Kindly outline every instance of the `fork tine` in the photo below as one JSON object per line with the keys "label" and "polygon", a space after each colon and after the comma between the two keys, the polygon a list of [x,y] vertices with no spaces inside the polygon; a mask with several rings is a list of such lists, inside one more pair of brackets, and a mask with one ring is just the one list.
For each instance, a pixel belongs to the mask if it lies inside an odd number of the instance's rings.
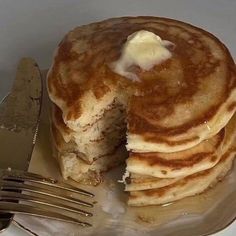
{"label": "fork tine", "polygon": [[65,195],[67,194],[56,192],[58,193],[54,193],[49,189],[43,188],[36,186],[23,183],[16,182],[4,180],[0,180],[0,189],[3,190],[19,191],[20,190],[34,193],[42,195],[44,195],[55,198],[80,205],[80,206],[93,207],[93,204],[77,199],[70,196]]}
{"label": "fork tine", "polygon": [[[0,212],[5,213],[19,213],[37,216],[45,218],[55,219],[76,224],[83,226],[91,226],[91,224],[82,221],[53,210],[61,210],[79,214],[83,216],[92,216],[92,213],[79,209],[75,206],[78,205],[78,206],[93,207],[93,204],[76,198],[71,196],[70,192],[80,194],[85,196],[94,197],[92,193],[65,183],[61,183],[54,179],[50,178],[46,178],[40,175],[28,172],[11,170],[0,170]],[[51,208],[51,210],[45,209],[41,206],[47,206]],[[69,203],[77,204],[74,206]]]}
{"label": "fork tine", "polygon": [[59,203],[52,202],[50,199],[45,199],[37,196],[27,195],[22,193],[16,192],[0,191],[0,201],[21,201],[33,203],[47,206],[62,210],[70,211],[71,212],[83,215],[83,216],[87,216],[91,217],[92,215],[92,213],[86,211],[70,206]]}
{"label": "fork tine", "polygon": [[22,171],[18,171],[14,170],[14,171],[5,170],[2,174],[2,179],[9,180],[22,181],[26,181],[33,182],[50,186],[60,189],[66,190],[67,191],[76,193],[91,197],[94,197],[94,194],[84,190],[65,183],[60,183],[56,180],[52,178],[46,178],[40,175],[34,173]]}
{"label": "fork tine", "polygon": [[81,226],[87,227],[92,225],[86,222],[83,222],[76,219],[56,212],[52,212],[36,207],[23,204],[8,202],[0,202],[0,211],[4,213],[14,213],[12,214],[19,213],[24,214],[41,217],[50,219],[54,219],[59,220],[64,222],[73,223],[77,224]]}

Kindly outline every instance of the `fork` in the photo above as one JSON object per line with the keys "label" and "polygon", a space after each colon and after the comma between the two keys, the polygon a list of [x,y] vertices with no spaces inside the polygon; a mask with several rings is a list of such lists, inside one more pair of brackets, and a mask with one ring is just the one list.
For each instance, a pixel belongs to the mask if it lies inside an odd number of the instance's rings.
{"label": "fork", "polygon": [[79,199],[78,195],[93,198],[94,194],[73,186],[69,184],[61,182],[51,178],[46,178],[40,175],[31,172],[11,170],[0,170],[0,213],[17,213],[24,214],[63,221],[63,222],[74,223],[81,226],[92,226],[91,224],[82,220],[78,220],[77,216],[91,217],[92,213],[81,208],[85,207],[89,208],[93,208],[93,203],[82,200]]}

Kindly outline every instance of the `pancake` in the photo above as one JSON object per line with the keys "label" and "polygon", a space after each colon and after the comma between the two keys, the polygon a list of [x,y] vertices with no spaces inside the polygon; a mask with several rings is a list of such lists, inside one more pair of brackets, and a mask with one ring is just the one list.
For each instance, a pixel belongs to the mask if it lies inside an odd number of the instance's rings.
{"label": "pancake", "polygon": [[224,129],[222,131],[210,139],[202,142],[196,146],[186,150],[173,153],[159,153],[155,152],[149,153],[130,153],[129,157],[126,162],[127,166],[126,170],[129,172],[141,175],[147,175],[160,178],[176,178],[189,175],[213,167],[219,160],[221,155],[222,145],[225,138],[225,134]]}
{"label": "pancake", "polygon": [[84,184],[92,185],[96,185],[102,182],[102,173],[107,171],[112,168],[117,166],[124,162],[127,157],[127,152],[124,144],[120,144],[109,153],[104,154],[97,159],[92,162],[93,163],[88,163],[83,160],[83,153],[79,152],[75,144],[71,141],[66,143],[57,129],[53,123],[51,127],[52,132],[53,156],[58,160],[63,178],[66,179],[70,178],[78,182],[82,182]]}
{"label": "pancake", "polygon": [[173,153],[158,153],[154,152],[150,153],[130,153],[129,157],[126,162],[127,166],[126,170],[129,172],[141,175],[147,175],[160,178],[176,178],[190,175],[210,168],[217,164],[221,157],[223,152],[225,152],[235,139],[236,133],[236,116],[234,115],[225,127],[217,134],[213,137],[209,139],[202,142],[196,146],[192,148],[186,150]]}
{"label": "pancake", "polygon": [[160,188],[170,185],[184,178],[185,177],[173,178],[160,178],[144,175],[138,175],[130,172],[129,177],[128,176],[125,180],[125,191],[135,191],[151,189]]}
{"label": "pancake", "polygon": [[53,104],[52,107],[52,131],[54,138],[58,142],[55,142],[57,148],[60,152],[67,151],[78,153],[83,160],[89,164],[90,164],[97,159],[105,155],[112,153],[124,140],[123,138],[125,134],[126,128],[124,125],[124,111],[119,107],[110,107],[110,109],[105,112],[103,118],[94,123],[82,130],[78,131],[74,131],[67,127],[63,121],[62,116],[62,112],[57,106]]}
{"label": "pancake", "polygon": [[[51,124],[51,127],[52,139],[56,148],[59,152],[72,152],[76,154],[88,164],[90,164],[97,160],[97,159],[101,158],[106,155],[113,153],[116,148],[122,144],[122,140],[119,140],[119,142],[116,146],[112,146],[112,148],[109,147],[109,142],[113,141],[111,136],[110,135],[110,140],[106,138],[107,139],[95,141],[90,143],[90,145],[86,145],[82,151],[78,148],[77,144],[73,141],[66,143],[63,138],[61,134],[54,124]],[[90,154],[91,156],[89,157],[94,157],[92,162],[87,162],[87,160],[84,152],[83,151],[84,149],[89,151],[87,152],[92,154]],[[113,135],[116,137],[115,133]]]}
{"label": "pancake", "polygon": [[[227,49],[219,40],[210,33],[186,23],[170,19],[154,17],[121,17],[78,27],[68,33],[60,43],[55,55],[54,61],[48,74],[48,89],[51,100],[62,110],[64,123],[73,131],[80,130],[102,118],[105,110],[111,105],[114,100],[127,111],[128,123],[127,149],[136,152],[175,152],[188,149],[195,146],[204,140],[212,138],[225,126],[236,110],[236,88],[235,65],[232,58]],[[173,47],[169,48],[173,57],[147,71],[135,66],[129,69],[136,73],[140,81],[133,81],[112,71],[111,64],[119,59],[122,47],[128,36],[139,30],[148,30],[158,35],[163,39],[172,42]]]}
{"label": "pancake", "polygon": [[98,159],[91,164],[88,164],[74,153],[72,152],[65,152],[61,153],[54,149],[54,157],[58,160],[63,178],[66,179],[70,178],[74,180],[83,184],[92,185],[96,185],[102,182],[103,178],[103,173],[123,163],[127,153],[124,145],[121,145],[115,149],[113,153],[108,154]]}
{"label": "pancake", "polygon": [[218,181],[222,180],[224,176],[228,173],[232,166],[235,157],[236,149],[234,148],[227,151],[223,156],[218,164],[212,168],[192,175],[186,177],[176,182],[165,187],[147,190],[139,191],[131,191],[128,201],[128,205],[133,206],[138,206],[157,205],[169,203],[186,197],[191,196],[202,193],[209,188],[214,186]]}

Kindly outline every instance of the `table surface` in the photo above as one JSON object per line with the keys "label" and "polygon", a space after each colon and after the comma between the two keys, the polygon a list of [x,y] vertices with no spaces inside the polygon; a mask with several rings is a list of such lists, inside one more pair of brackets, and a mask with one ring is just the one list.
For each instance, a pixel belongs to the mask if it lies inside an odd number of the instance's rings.
{"label": "table surface", "polygon": [[[205,29],[211,32],[224,42],[231,52],[235,60],[236,58],[236,48],[235,44],[236,40],[236,0],[180,0],[176,1],[170,0],[102,0],[43,0],[39,1],[29,0],[0,0],[0,27],[1,31],[0,36],[0,100],[5,96],[11,87],[15,72],[17,63],[21,57],[28,56],[35,58],[39,65],[43,69],[48,68],[51,62],[54,49],[65,33],[76,26],[112,17],[147,15],[160,16],[172,18],[188,22]],[[214,235],[217,236],[231,236],[235,235],[236,229],[236,221],[224,230]],[[4,236],[22,236],[26,234],[12,225],[8,230],[1,234]]]}

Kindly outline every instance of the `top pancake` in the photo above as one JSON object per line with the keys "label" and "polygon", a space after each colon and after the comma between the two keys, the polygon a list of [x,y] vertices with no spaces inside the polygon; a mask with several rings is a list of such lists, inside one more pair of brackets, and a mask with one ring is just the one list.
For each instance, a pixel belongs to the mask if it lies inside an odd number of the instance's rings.
{"label": "top pancake", "polygon": [[[62,109],[64,122],[73,130],[83,127],[101,117],[105,108],[115,100],[128,107],[128,149],[140,152],[173,152],[187,149],[196,145],[202,141],[215,135],[219,130],[225,126],[236,110],[236,87],[235,66],[233,60],[225,46],[211,34],[203,30],[182,22],[165,18],[149,17],[125,17],[107,20],[79,27],[68,33],[60,44],[56,53],[53,64],[48,75],[48,87],[50,98]],[[161,64],[155,66],[149,71],[143,71],[135,66],[130,69],[140,78],[140,82],[134,82],[115,73],[111,69],[110,65],[119,58],[122,47],[128,36],[139,30],[145,30],[152,31],[163,39],[173,42],[175,47],[169,48],[172,54],[171,58]]]}

